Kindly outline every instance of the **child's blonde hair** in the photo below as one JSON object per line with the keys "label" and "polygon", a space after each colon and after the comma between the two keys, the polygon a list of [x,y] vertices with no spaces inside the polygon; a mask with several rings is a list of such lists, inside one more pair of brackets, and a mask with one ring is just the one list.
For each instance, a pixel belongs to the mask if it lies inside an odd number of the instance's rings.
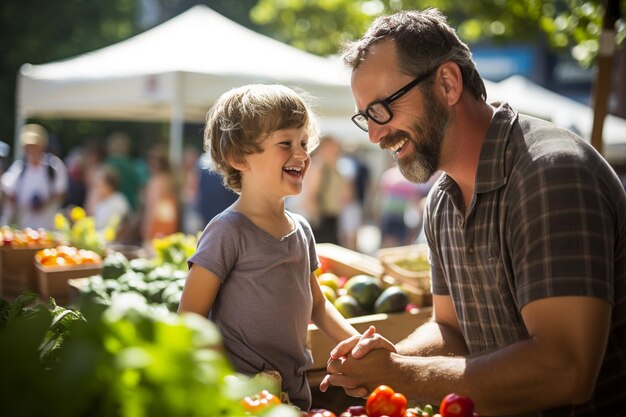
{"label": "child's blonde hair", "polygon": [[260,144],[268,135],[278,130],[304,127],[309,132],[307,151],[311,152],[319,144],[318,132],[313,113],[303,98],[293,90],[283,85],[270,85],[254,84],[233,89],[223,94],[216,102],[207,115],[207,121],[204,133],[204,147],[206,152],[210,152],[214,170],[222,175],[225,185],[236,192],[241,192],[241,173],[231,163],[245,163],[245,155],[262,152]]}

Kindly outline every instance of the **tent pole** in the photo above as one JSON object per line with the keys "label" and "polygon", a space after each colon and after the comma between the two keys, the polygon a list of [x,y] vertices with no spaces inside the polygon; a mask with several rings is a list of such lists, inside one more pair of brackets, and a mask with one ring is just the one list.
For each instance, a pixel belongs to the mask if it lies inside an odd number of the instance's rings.
{"label": "tent pole", "polygon": [[14,160],[21,159],[23,155],[23,151],[20,140],[20,134],[21,130],[25,124],[25,119],[19,109],[16,115],[15,126],[15,131],[13,149]]}
{"label": "tent pole", "polygon": [[23,111],[22,107],[21,96],[21,92],[22,86],[21,77],[18,76],[16,84],[16,91],[15,98],[16,103],[15,122],[15,130],[13,146],[13,154],[15,160],[20,159],[22,156],[23,150],[20,141],[20,134],[21,130],[26,123],[26,118]]}
{"label": "tent pole", "polygon": [[619,0],[607,0],[604,2],[605,12],[603,18],[603,26],[600,37],[600,43],[597,61],[597,69],[593,97],[594,116],[591,137],[591,143],[599,153],[604,154],[603,128],[605,118],[608,112],[608,101],[611,90],[611,86],[613,59],[616,46],[616,30],[615,25],[620,16]]}
{"label": "tent pole", "polygon": [[174,170],[181,166],[182,162],[183,134],[184,126],[184,96],[183,92],[184,86],[184,73],[178,72],[173,74],[175,78],[174,83],[175,89],[171,106],[169,141],[170,164]]}

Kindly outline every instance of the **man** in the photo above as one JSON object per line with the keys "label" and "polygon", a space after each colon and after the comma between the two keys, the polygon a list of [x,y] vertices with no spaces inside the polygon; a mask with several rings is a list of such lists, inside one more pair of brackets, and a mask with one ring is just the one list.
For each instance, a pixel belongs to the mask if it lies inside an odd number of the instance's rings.
{"label": "man", "polygon": [[615,173],[594,149],[573,134],[540,120],[519,114],[504,103],[487,104],[485,88],[467,49],[437,10],[402,12],[377,19],[362,39],[348,46],[344,58],[352,70],[351,84],[358,112],[352,120],[368,133],[370,141],[393,153],[405,178],[424,183],[440,168],[444,173],[431,190],[425,210],[425,231],[431,254],[433,319],[396,346],[368,330],[361,339],[351,338],[338,345],[332,353],[321,389],[334,385],[343,387],[352,396],[363,396],[380,384],[386,384],[415,400],[437,404],[450,391],[471,397],[482,415],[617,415],[624,412],[626,383],[626,196]]}
{"label": "man", "polygon": [[2,176],[2,189],[5,195],[5,204],[2,216],[1,224],[5,225],[14,223],[20,228],[30,227],[34,229],[43,228],[50,230],[54,228],[54,217],[61,205],[68,186],[68,177],[67,170],[63,162],[58,157],[46,152],[48,141],[48,135],[46,129],[37,124],[28,124],[23,127],[20,134],[20,141],[24,151],[24,158],[15,161]]}

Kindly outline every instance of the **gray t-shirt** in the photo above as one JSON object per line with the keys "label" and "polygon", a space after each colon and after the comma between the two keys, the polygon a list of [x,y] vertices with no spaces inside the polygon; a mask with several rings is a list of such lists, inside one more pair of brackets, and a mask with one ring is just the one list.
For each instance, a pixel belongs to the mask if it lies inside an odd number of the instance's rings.
{"label": "gray t-shirt", "polygon": [[307,329],[312,310],[312,295],[310,285],[310,275],[318,266],[315,242],[310,226],[302,216],[288,212],[295,225],[294,230],[283,238],[277,239],[258,227],[241,213],[229,208],[216,217],[208,224],[199,240],[197,250],[188,262],[203,267],[217,276],[222,284],[208,318],[216,323],[223,337],[226,351],[236,371],[250,375],[269,370],[279,371],[283,379],[282,390],[287,392],[291,401],[303,410],[309,410],[311,403],[311,395],[305,372],[312,363],[311,355],[306,346]]}

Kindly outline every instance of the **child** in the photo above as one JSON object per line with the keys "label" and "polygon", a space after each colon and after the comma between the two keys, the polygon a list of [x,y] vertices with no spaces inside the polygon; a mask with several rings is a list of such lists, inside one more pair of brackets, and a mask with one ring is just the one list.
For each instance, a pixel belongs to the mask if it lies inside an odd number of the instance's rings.
{"label": "child", "polygon": [[267,371],[278,371],[282,379],[282,387],[293,404],[306,411],[311,407],[311,395],[305,373],[313,360],[305,345],[308,324],[311,320],[332,339],[339,342],[358,333],[324,297],[313,272],[319,266],[311,227],[303,217],[285,210],[285,197],[301,193],[303,179],[310,165],[309,153],[317,144],[317,134],[311,112],[302,98],[289,88],[277,85],[249,85],[232,90],[222,95],[209,113],[205,133],[205,149],[211,154],[215,168],[222,176],[226,185],[239,194],[239,199],[208,224],[199,240],[196,251],[189,261],[190,269],[180,303],[179,312],[190,311],[206,316],[217,324],[223,337],[225,347],[232,364],[238,372],[251,375]]}

